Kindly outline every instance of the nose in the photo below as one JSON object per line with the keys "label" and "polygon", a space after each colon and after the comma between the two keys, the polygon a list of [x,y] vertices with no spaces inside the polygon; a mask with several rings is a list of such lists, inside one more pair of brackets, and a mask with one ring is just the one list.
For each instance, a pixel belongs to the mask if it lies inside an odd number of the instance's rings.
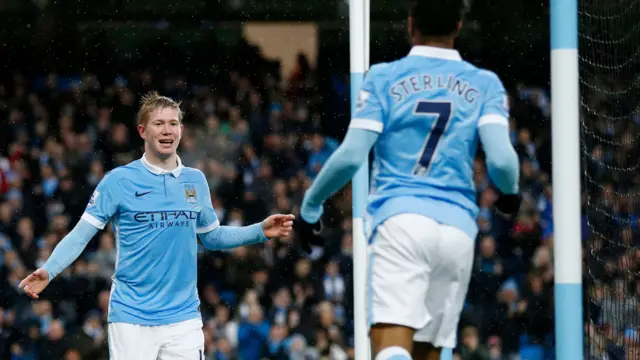
{"label": "nose", "polygon": [[165,134],[170,134],[171,132],[171,125],[167,123],[165,123],[162,128],[162,133]]}

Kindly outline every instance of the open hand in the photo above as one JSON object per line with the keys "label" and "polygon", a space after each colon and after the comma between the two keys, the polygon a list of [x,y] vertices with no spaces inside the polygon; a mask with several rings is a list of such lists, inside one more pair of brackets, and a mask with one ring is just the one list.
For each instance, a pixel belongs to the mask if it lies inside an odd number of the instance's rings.
{"label": "open hand", "polygon": [[20,282],[19,288],[23,288],[26,294],[31,297],[35,299],[39,298],[38,294],[42,292],[49,284],[49,276],[48,272],[44,269],[40,268],[33,272]]}
{"label": "open hand", "polygon": [[268,216],[262,223],[263,232],[268,239],[275,238],[285,238],[290,236],[292,230],[294,217],[296,216],[289,214],[286,215],[280,214]]}

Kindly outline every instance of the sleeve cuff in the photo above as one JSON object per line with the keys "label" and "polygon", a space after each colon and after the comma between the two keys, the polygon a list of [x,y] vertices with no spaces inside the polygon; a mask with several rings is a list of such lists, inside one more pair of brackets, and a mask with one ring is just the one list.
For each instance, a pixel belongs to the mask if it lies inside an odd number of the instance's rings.
{"label": "sleeve cuff", "polygon": [[268,236],[267,238],[264,232],[263,225],[263,223],[261,222],[253,225],[257,227],[257,232],[259,233],[259,237],[263,240],[262,242],[268,241],[269,240]]}
{"label": "sleeve cuff", "polygon": [[492,115],[485,115],[480,118],[478,122],[478,127],[491,124],[497,124],[507,126],[509,126],[509,123],[507,119],[502,115],[494,114],[490,114]]}
{"label": "sleeve cuff", "polygon": [[382,123],[376,120],[370,119],[366,119],[356,118],[351,120],[349,128],[355,128],[372,131],[378,133],[382,133],[384,127]]}
{"label": "sleeve cuff", "polygon": [[56,274],[55,266],[49,262],[46,262],[42,267],[48,274],[48,280],[51,281],[59,274],[57,272]]}
{"label": "sleeve cuff", "polygon": [[196,233],[199,234],[207,233],[214,230],[220,226],[220,223],[218,219],[211,224],[205,227],[199,228],[196,229]]}
{"label": "sleeve cuff", "polygon": [[81,217],[81,218],[97,228],[101,230],[103,230],[106,224],[87,212],[85,212]]}
{"label": "sleeve cuff", "polygon": [[310,206],[303,201],[300,211],[300,215],[303,220],[311,224],[314,224],[319,221],[323,213],[323,206],[313,207],[315,206]]}

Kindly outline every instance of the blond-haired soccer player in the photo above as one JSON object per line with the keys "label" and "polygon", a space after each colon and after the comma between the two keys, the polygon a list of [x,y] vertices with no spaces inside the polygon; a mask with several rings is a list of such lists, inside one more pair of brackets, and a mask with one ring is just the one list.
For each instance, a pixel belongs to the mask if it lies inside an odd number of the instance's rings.
{"label": "blond-haired soccer player", "polygon": [[113,225],[118,253],[111,291],[108,319],[108,329],[110,358],[116,360],[147,360],[204,359],[204,340],[197,288],[197,236],[208,250],[227,249],[266,241],[270,238],[290,236],[294,215],[272,215],[260,223],[242,227],[221,226],[212,205],[208,184],[203,172],[182,165],[177,149],[184,128],[179,103],[153,92],[144,96],[137,118],[139,135],[144,139],[145,152],[141,159],[115,169],[106,174],[95,190],[80,221],[55,249],[47,262],[20,283],[27,295],[36,298],[54,277],[75,261],[92,237],[109,222]]}

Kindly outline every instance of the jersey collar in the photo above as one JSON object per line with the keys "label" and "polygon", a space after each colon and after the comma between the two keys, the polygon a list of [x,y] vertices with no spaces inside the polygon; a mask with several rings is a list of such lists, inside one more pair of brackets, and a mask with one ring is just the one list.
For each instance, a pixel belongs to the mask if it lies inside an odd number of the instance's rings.
{"label": "jersey collar", "polygon": [[174,169],[170,171],[161,168],[157,166],[152,164],[148,161],[146,157],[146,153],[141,157],[141,162],[145,168],[149,171],[154,174],[159,175],[167,173],[171,173],[175,178],[179,177],[183,169],[183,165],[179,156],[177,156],[177,160],[178,166]]}
{"label": "jersey collar", "polygon": [[462,59],[458,51],[454,49],[450,49],[428,46],[413,46],[409,54],[411,56],[419,56],[435,58],[447,60],[461,61]]}

